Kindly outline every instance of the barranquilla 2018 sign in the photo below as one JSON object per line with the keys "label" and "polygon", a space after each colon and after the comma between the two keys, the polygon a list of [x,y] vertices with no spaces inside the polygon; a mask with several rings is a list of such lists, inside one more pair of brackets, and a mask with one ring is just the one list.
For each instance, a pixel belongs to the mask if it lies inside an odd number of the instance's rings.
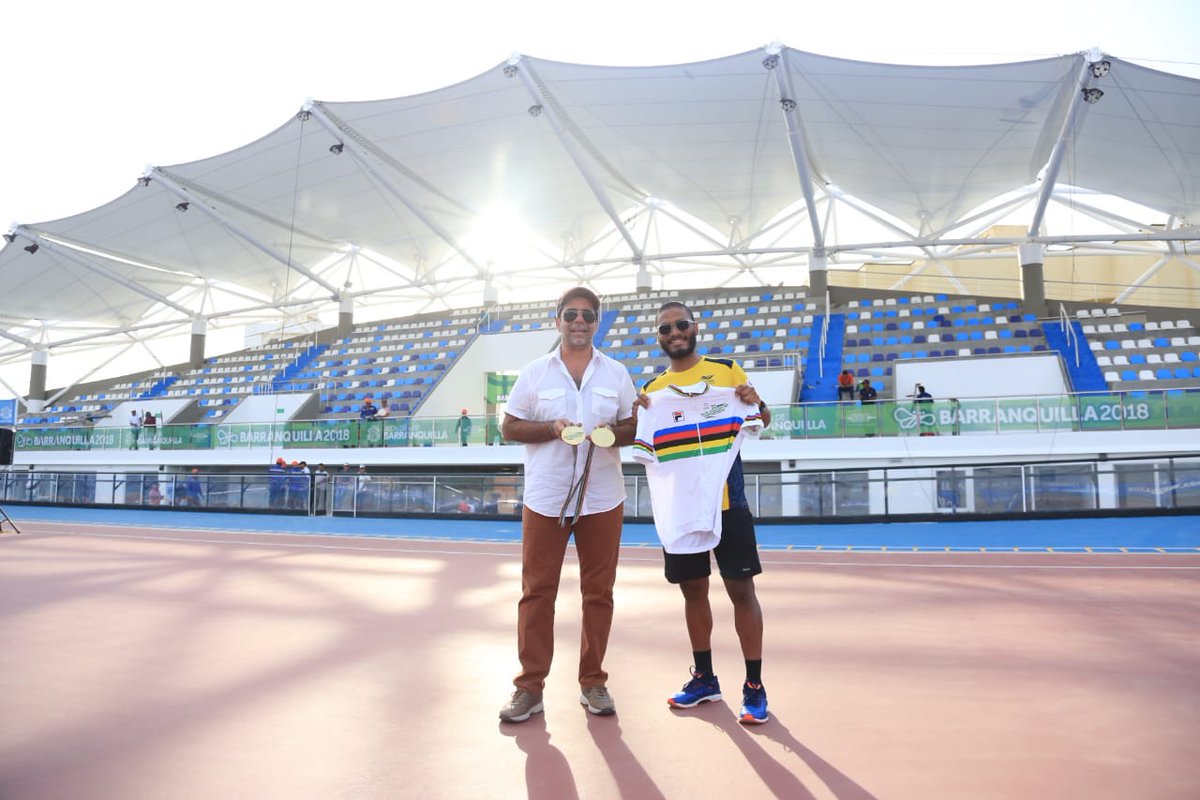
{"label": "barranquilla 2018 sign", "polygon": [[[899,436],[930,432],[942,435],[1200,428],[1200,393],[1104,393],[1063,397],[944,400],[923,404],[889,401],[866,405],[854,403],[817,403],[774,408],[769,435],[775,438],[825,438],[868,435]],[[456,441],[455,418],[412,419],[403,417],[380,420],[339,419],[281,423],[165,425],[152,435],[143,431],[138,449],[191,450],[269,447],[294,448],[386,447],[428,446]],[[17,429],[15,437],[16,450],[26,451],[128,449],[134,444],[130,430],[119,428],[76,428]]]}

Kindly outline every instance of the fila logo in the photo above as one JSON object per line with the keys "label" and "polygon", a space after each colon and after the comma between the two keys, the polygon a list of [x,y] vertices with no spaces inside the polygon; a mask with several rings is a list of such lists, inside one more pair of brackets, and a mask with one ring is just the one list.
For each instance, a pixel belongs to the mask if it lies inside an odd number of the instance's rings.
{"label": "fila logo", "polygon": [[672,412],[672,417],[674,422],[679,422],[683,420],[685,415],[682,411],[677,411]]}

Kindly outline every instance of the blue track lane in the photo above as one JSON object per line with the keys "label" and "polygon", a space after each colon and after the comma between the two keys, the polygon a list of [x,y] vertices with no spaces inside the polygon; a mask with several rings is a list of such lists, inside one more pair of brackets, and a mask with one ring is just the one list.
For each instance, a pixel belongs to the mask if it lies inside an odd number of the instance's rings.
{"label": "blue track lane", "polygon": [[[756,531],[761,548],[773,550],[819,550],[999,552],[1200,552],[1200,516],[1191,516],[924,522],[821,525],[760,524]],[[409,539],[502,542],[517,542],[520,538],[520,522],[503,520],[312,517],[33,506],[7,506],[7,511],[19,527],[23,521],[38,521],[197,530]],[[622,543],[629,546],[659,547],[652,525],[625,524]]]}

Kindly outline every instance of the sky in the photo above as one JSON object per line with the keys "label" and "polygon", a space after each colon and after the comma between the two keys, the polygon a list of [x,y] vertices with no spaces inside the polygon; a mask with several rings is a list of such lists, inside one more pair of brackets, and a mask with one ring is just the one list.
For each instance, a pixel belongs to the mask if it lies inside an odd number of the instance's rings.
{"label": "sky", "polygon": [[453,84],[500,65],[515,51],[543,59],[602,65],[641,65],[691,62],[747,51],[777,41],[792,48],[851,59],[915,64],[986,63],[1034,59],[1095,48],[1145,66],[1200,78],[1200,5],[1190,0],[1145,0],[1138,4],[1097,0],[1081,4],[1022,0],[995,5],[936,0],[916,3],[862,1],[825,3],[646,0],[500,2],[410,3],[217,0],[194,4],[115,0],[105,3],[65,0],[53,3],[21,3],[6,9],[0,69],[5,85],[0,113],[0,229],[70,216],[100,206],[129,190],[148,165],[168,166],[210,157],[250,142],[285,124],[308,98],[329,101],[367,100],[409,95]]}

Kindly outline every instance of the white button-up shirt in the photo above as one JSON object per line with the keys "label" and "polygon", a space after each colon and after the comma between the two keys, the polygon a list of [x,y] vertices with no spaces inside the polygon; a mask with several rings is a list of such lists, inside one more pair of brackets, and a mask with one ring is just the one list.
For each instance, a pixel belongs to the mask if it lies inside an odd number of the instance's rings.
{"label": "white button-up shirt", "polygon": [[[557,349],[525,366],[510,392],[505,412],[518,419],[529,421],[549,421],[561,418],[581,423],[586,434],[601,423],[612,427],[617,421],[630,418],[636,394],[631,378],[622,365],[595,349],[578,387],[573,380]],[[537,514],[558,518],[571,487],[572,474],[576,481],[582,476],[589,442],[573,447],[559,440],[526,444],[524,457],[525,477],[524,504]],[[618,447],[596,448],[593,457],[590,475],[581,510],[582,516],[607,511],[624,502],[626,495]],[[567,513],[574,513],[573,500]]]}

